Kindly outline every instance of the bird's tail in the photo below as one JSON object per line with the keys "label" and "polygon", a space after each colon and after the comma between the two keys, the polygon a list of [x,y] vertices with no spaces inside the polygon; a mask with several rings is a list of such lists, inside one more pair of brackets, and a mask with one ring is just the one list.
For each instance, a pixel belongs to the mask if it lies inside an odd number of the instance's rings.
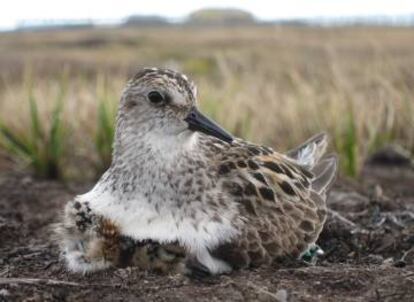
{"label": "bird's tail", "polygon": [[316,165],[316,164],[326,152],[328,141],[327,135],[323,132],[312,137],[305,142],[299,146],[292,150],[288,151],[287,155],[292,158],[296,160],[299,164],[306,167],[310,169]]}
{"label": "bird's tail", "polygon": [[325,155],[328,144],[328,137],[326,133],[321,133],[312,137],[298,147],[288,152],[287,155],[298,162],[297,163],[312,172],[314,178],[312,181],[312,189],[319,194],[325,193],[331,186],[335,179],[337,171],[337,158],[335,154]]}

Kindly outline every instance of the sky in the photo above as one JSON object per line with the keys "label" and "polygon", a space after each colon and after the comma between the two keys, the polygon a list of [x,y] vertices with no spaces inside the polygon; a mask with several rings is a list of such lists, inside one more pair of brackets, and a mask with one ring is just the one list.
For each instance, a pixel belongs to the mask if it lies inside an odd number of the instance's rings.
{"label": "sky", "polygon": [[162,15],[174,19],[182,18],[194,10],[208,7],[227,8],[238,8],[250,11],[257,17],[264,20],[283,19],[302,17],[333,17],[387,15],[392,16],[414,14],[414,0],[237,0],[201,0],[149,0],[144,1],[134,0],[118,0],[114,1],[100,0],[71,0],[67,1],[51,0],[13,0],[4,2],[0,11],[0,29],[13,29],[19,22],[27,20],[33,21],[46,20],[79,19],[91,19],[105,21],[113,21],[133,14],[154,15]]}

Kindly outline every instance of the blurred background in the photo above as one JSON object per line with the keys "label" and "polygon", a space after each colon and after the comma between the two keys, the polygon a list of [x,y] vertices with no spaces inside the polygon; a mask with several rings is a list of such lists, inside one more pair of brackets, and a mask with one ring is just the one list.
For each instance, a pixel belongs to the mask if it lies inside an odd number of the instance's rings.
{"label": "blurred background", "polygon": [[203,111],[236,135],[257,143],[269,145],[283,151],[296,145],[317,132],[326,131],[331,135],[333,148],[340,154],[342,174],[357,177],[364,161],[374,153],[389,145],[397,145],[404,152],[414,152],[414,1],[369,0],[221,1],[154,1],[145,2],[128,0],[108,1],[73,1],[61,3],[50,0],[27,1],[15,0],[2,7],[0,16],[0,169],[28,170],[40,177],[63,179],[94,179],[109,166],[116,108],[123,87],[127,79],[142,66],[168,67],[185,72],[198,84],[200,105]]}

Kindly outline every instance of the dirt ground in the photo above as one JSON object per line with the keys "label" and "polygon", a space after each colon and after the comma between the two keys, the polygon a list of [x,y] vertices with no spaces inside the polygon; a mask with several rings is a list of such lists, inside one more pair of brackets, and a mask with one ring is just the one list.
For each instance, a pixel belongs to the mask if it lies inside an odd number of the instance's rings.
{"label": "dirt ground", "polygon": [[90,185],[66,185],[55,182],[34,180],[26,174],[5,172],[0,174],[0,301],[301,301],[414,301],[414,169],[407,164],[399,165],[370,165],[365,167],[359,181],[338,180],[329,198],[330,215],[319,242],[326,254],[313,266],[297,262],[252,270],[235,272],[231,275],[202,281],[189,279],[180,275],[158,275],[154,273],[142,272],[134,268],[114,269],[86,276],[68,273],[60,262],[57,248],[50,238],[50,224],[58,219],[58,214],[66,201],[76,194],[86,191]]}

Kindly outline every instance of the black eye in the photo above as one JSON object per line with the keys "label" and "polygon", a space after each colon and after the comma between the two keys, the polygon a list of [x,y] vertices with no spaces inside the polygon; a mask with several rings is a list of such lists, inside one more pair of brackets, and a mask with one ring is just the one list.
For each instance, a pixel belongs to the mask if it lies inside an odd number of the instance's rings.
{"label": "black eye", "polygon": [[165,100],[164,96],[160,93],[156,91],[150,91],[148,95],[148,99],[149,99],[151,103],[158,104],[160,104],[164,102]]}

